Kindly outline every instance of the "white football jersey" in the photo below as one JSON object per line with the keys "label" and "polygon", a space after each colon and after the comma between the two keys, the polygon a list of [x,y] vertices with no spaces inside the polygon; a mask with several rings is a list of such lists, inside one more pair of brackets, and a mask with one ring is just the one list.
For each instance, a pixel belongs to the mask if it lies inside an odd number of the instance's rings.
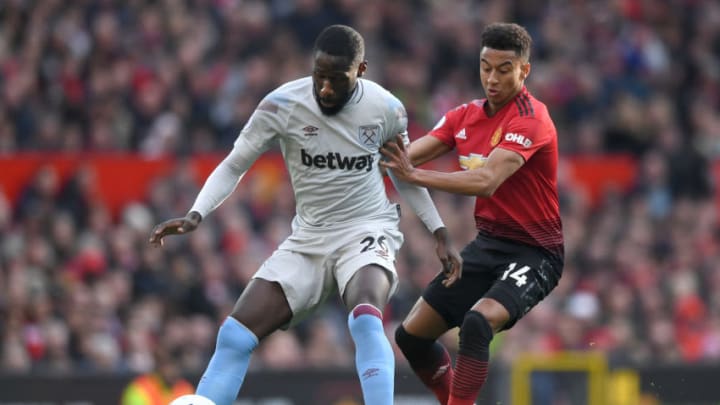
{"label": "white football jersey", "polygon": [[358,79],[356,90],[342,110],[334,115],[323,115],[313,95],[313,83],[310,76],[287,83],[270,93],[260,103],[235,142],[235,147],[244,150],[243,155],[255,159],[275,144],[279,145],[288,170],[294,191],[296,206],[295,226],[324,227],[351,222],[385,218],[397,218],[395,205],[388,200],[382,175],[378,165],[381,155],[378,150],[385,142],[402,134],[407,145],[407,115],[404,107],[398,99],[378,84],[368,80]]}

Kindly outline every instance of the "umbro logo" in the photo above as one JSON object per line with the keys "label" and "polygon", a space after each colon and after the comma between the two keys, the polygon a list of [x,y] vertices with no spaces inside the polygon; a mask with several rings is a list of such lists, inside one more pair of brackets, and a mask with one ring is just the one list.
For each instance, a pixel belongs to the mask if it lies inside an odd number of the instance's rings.
{"label": "umbro logo", "polygon": [[368,368],[362,375],[363,380],[367,380],[369,378],[374,377],[378,375],[380,371],[378,368]]}
{"label": "umbro logo", "polygon": [[465,128],[464,128],[455,135],[455,138],[462,139],[467,139],[466,136]]}
{"label": "umbro logo", "polygon": [[305,136],[317,136],[318,134],[319,128],[316,127],[311,125],[308,125],[301,129],[303,131]]}

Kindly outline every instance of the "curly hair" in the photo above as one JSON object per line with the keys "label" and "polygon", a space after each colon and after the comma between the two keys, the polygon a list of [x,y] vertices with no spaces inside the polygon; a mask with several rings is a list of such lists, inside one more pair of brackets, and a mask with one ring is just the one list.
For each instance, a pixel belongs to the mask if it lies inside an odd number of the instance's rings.
{"label": "curly hair", "polygon": [[524,27],[514,23],[494,23],[487,26],[483,31],[481,35],[481,46],[499,50],[513,50],[519,57],[529,62],[532,44],[532,38]]}

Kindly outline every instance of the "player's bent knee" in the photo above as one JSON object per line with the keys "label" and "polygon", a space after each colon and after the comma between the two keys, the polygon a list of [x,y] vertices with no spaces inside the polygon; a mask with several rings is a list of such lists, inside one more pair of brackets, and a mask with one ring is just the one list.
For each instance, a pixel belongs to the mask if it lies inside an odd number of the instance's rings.
{"label": "player's bent knee", "polygon": [[258,279],[253,279],[245,289],[236,303],[230,315],[247,328],[259,338],[262,339],[284,325],[291,321],[292,317],[292,311],[283,290],[279,283]]}
{"label": "player's bent knee", "polygon": [[471,310],[465,316],[460,331],[460,336],[461,342],[472,345],[475,344],[486,344],[492,340],[494,333],[490,323],[489,322],[482,313]]}
{"label": "player's bent knee", "polygon": [[481,314],[490,326],[494,333],[501,331],[510,320],[511,318],[510,312],[506,309],[504,305],[493,299],[482,299],[478,304],[474,306],[468,314],[473,312]]}
{"label": "player's bent knee", "polygon": [[430,350],[434,342],[434,339],[427,339],[418,337],[408,333],[402,325],[399,325],[395,331],[395,341],[398,346],[405,355],[409,359]]}

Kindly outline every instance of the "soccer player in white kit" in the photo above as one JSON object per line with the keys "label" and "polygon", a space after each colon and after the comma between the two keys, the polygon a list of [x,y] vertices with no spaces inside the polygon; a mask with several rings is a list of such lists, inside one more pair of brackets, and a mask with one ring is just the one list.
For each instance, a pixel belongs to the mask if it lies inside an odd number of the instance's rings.
{"label": "soccer player in white kit", "polygon": [[[270,93],[262,100],[238,137],[231,152],[210,175],[186,217],[168,220],[156,226],[149,239],[152,244],[161,245],[163,236],[190,232],[231,193],[254,161],[274,144],[279,145],[289,172],[296,200],[296,214],[292,224],[292,233],[262,265],[241,295],[232,311],[219,330],[215,352],[197,388],[197,393],[211,399],[218,405],[230,405],[236,398],[246,374],[252,351],[260,340],[280,328],[290,327],[311,312],[336,290],[349,311],[348,326],[356,347],[356,366],[366,404],[389,405],[393,404],[394,356],[382,324],[382,311],[398,284],[394,258],[404,239],[398,228],[399,212],[397,205],[388,201],[382,174],[378,164],[380,147],[400,133],[407,137],[407,117],[402,103],[378,84],[361,78],[367,67],[362,36],[351,28],[340,24],[325,28],[315,41],[313,75],[286,83]],[[388,173],[396,188],[436,238],[438,255],[451,282],[460,276],[461,259],[448,240],[447,232],[426,189],[395,181],[392,173]]]}

